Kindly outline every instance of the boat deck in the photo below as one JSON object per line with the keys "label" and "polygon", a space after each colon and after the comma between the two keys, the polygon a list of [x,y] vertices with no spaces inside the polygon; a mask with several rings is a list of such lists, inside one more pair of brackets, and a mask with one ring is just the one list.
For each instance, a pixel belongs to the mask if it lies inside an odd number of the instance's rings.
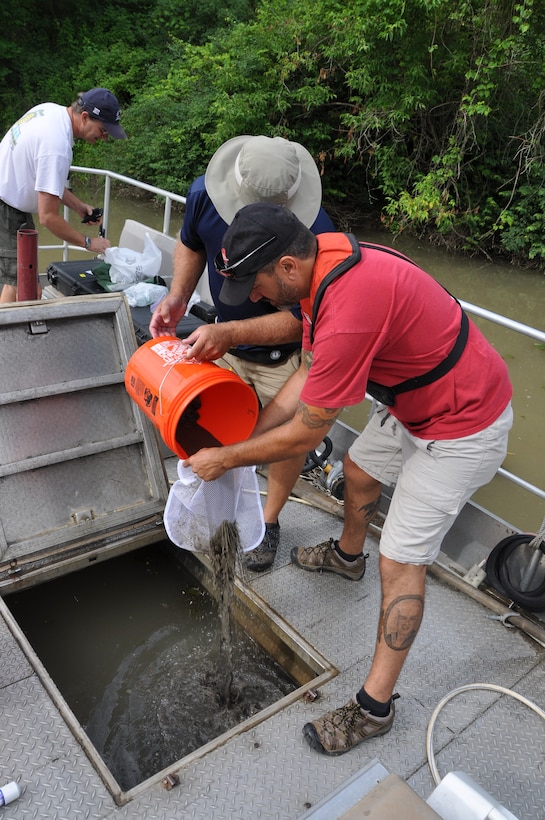
{"label": "boat deck", "polygon": [[[336,666],[340,673],[320,687],[318,700],[300,699],[200,757],[191,757],[170,768],[180,782],[168,790],[159,782],[144,784],[127,804],[118,806],[15,639],[4,615],[0,621],[0,786],[17,779],[23,790],[22,797],[0,810],[0,820],[64,818],[199,818],[299,818],[375,760],[400,777],[425,801],[435,788],[426,753],[426,731],[437,704],[453,690],[476,682],[510,688],[542,708],[545,703],[545,649],[535,640],[503,623],[484,606],[429,573],[424,621],[398,683],[397,716],[390,734],[369,740],[342,757],[330,758],[316,753],[305,743],[301,730],[305,722],[349,700],[361,685],[373,654],[380,599],[377,539],[369,536],[366,548],[370,555],[366,577],[360,582],[351,582],[332,575],[303,572],[290,564],[290,549],[295,545],[315,543],[341,533],[342,521],[337,515],[291,499],[281,515],[281,545],[273,569],[261,574],[244,573],[243,580],[314,647]],[[433,735],[435,761],[441,777],[452,771],[463,771],[520,820],[542,820],[545,816],[545,729],[542,719],[524,703],[489,690],[474,690],[454,696],[438,714]]]}

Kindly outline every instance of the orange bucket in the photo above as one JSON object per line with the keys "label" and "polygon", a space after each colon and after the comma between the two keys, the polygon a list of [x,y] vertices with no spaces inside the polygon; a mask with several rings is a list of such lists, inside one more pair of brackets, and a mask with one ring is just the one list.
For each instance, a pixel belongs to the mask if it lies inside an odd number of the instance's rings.
{"label": "orange bucket", "polygon": [[128,362],[125,374],[125,386],[130,396],[157,428],[166,445],[180,458],[186,458],[204,447],[227,445],[247,439],[255,427],[259,406],[255,391],[235,373],[210,362],[197,363],[185,360],[182,355],[186,348],[179,338],[170,336],[151,339],[138,348]]}

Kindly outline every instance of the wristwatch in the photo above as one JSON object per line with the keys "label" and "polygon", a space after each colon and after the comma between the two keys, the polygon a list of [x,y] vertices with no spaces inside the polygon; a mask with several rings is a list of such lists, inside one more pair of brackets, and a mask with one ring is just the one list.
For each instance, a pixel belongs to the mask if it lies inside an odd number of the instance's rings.
{"label": "wristwatch", "polygon": [[85,236],[85,247],[88,251],[90,248],[92,240],[89,236]]}

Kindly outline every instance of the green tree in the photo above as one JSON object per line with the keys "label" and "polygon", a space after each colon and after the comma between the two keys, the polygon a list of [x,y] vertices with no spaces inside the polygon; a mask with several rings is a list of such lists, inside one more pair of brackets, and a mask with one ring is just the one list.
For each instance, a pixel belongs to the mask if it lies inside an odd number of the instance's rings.
{"label": "green tree", "polygon": [[80,2],[67,9],[57,0],[29,0],[23,7],[6,0],[0,10],[2,54],[0,95],[5,128],[30,105],[45,98],[68,103],[79,89],[96,85],[109,86],[120,98],[128,141],[93,146],[76,145],[75,159],[82,164],[97,164],[181,192],[205,168],[211,154],[224,140],[241,133],[279,135],[300,141],[312,152],[321,171],[326,204],[345,228],[364,215],[374,215],[392,232],[409,231],[426,235],[451,246],[488,254],[497,253],[545,266],[542,189],[545,123],[545,6],[537,0],[310,0],[229,0],[221,6],[213,0],[129,0],[121,6],[111,0],[102,0],[100,11]]}
{"label": "green tree", "polygon": [[0,7],[0,50],[2,54],[0,65],[0,116],[4,131],[23,113],[38,102],[49,100],[57,102],[71,102],[74,96],[73,79],[73,65],[78,61],[78,44],[81,40],[80,32],[91,28],[95,11],[92,5],[79,3],[73,5],[68,15],[66,6],[59,0],[30,0],[22,4],[15,0],[4,0]]}

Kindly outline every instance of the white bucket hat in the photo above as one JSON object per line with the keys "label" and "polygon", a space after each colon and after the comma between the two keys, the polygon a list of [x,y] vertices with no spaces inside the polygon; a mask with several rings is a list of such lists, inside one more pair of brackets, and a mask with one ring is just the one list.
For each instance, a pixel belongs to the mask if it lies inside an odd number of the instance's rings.
{"label": "white bucket hat", "polygon": [[215,153],[208,164],[205,176],[205,186],[214,206],[224,221],[230,224],[236,212],[243,206],[261,201],[287,206],[309,228],[314,222],[320,209],[322,191],[320,175],[315,162],[310,153],[300,144],[280,137],[254,136],[243,135],[228,140]]}

